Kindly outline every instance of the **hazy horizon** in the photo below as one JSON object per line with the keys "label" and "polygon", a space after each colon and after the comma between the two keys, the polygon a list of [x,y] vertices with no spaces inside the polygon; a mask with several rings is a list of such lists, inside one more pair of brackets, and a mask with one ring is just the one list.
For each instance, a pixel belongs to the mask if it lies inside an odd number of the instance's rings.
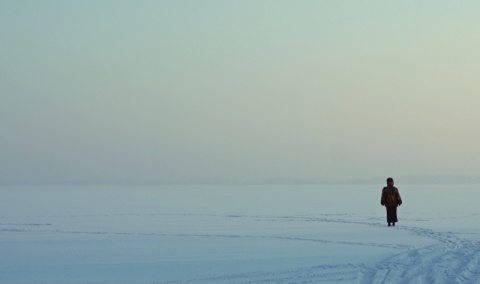
{"label": "hazy horizon", "polygon": [[253,180],[286,179],[298,180],[361,179],[414,176],[469,176],[476,180],[480,174],[479,84],[480,66],[479,2],[461,2],[295,1],[0,1],[1,62],[0,67],[0,182],[139,180]]}
{"label": "hazy horizon", "polygon": [[[178,186],[204,186],[208,185],[215,186],[234,186],[238,185],[245,186],[256,186],[260,185],[271,186],[300,186],[304,185],[319,186],[337,186],[346,185],[357,186],[368,185],[380,187],[385,185],[385,179],[382,177],[372,177],[368,178],[338,178],[316,179],[271,178],[250,180],[242,179],[123,179],[109,180],[105,179],[91,180],[9,180],[0,181],[0,186],[104,186],[138,186]],[[402,188],[413,185],[465,185],[480,184],[480,175],[476,176],[452,175],[418,175],[416,176],[401,176],[395,177],[395,186]]]}

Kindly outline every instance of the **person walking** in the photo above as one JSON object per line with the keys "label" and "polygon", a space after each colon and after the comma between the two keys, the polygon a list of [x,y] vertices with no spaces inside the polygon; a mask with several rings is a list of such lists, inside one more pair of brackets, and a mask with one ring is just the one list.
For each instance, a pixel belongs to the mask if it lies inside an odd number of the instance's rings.
{"label": "person walking", "polygon": [[381,201],[381,205],[386,207],[387,215],[387,220],[388,226],[395,225],[396,222],[398,222],[397,215],[397,207],[402,204],[402,200],[398,190],[399,189],[394,186],[394,182],[393,178],[389,177],[386,181],[387,181],[387,186],[383,188],[382,192]]}

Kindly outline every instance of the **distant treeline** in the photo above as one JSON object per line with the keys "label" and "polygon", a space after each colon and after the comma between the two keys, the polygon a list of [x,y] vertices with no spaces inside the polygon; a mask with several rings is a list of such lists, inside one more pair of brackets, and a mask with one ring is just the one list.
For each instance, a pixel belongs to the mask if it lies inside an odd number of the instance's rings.
{"label": "distant treeline", "polygon": [[[0,181],[0,185],[96,185],[320,185],[365,184],[384,184],[386,177],[377,177],[375,178],[336,178],[314,179],[277,178],[248,180],[234,179],[181,179],[159,180],[138,180],[134,179],[126,180],[75,180],[71,181],[67,180],[59,181],[38,180],[14,181]],[[397,185],[402,184],[480,184],[480,176],[454,175],[410,175],[406,176],[393,176],[394,180]]]}

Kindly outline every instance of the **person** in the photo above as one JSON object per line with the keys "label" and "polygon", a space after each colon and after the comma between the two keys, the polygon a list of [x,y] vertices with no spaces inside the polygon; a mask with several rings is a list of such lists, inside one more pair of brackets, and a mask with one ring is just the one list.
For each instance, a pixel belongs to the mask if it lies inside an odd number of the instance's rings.
{"label": "person", "polygon": [[402,200],[398,190],[399,189],[394,186],[394,182],[393,178],[389,177],[386,181],[387,181],[387,186],[383,188],[382,192],[381,201],[381,205],[386,207],[387,215],[387,220],[388,226],[395,225],[396,222],[398,222],[397,215],[397,207],[402,204]]}

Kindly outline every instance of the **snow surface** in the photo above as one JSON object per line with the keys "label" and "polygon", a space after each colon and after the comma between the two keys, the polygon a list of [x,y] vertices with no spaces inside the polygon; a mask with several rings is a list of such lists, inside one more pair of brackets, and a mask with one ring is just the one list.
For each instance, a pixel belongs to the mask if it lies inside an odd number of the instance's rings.
{"label": "snow surface", "polygon": [[379,204],[382,184],[374,186],[319,186],[219,186],[66,186],[38,187],[0,186],[0,283],[269,283],[480,283],[480,228],[478,224],[480,213],[478,202],[480,191],[477,185],[398,185],[404,204],[398,209],[399,221],[396,227],[386,227],[385,209]]}

